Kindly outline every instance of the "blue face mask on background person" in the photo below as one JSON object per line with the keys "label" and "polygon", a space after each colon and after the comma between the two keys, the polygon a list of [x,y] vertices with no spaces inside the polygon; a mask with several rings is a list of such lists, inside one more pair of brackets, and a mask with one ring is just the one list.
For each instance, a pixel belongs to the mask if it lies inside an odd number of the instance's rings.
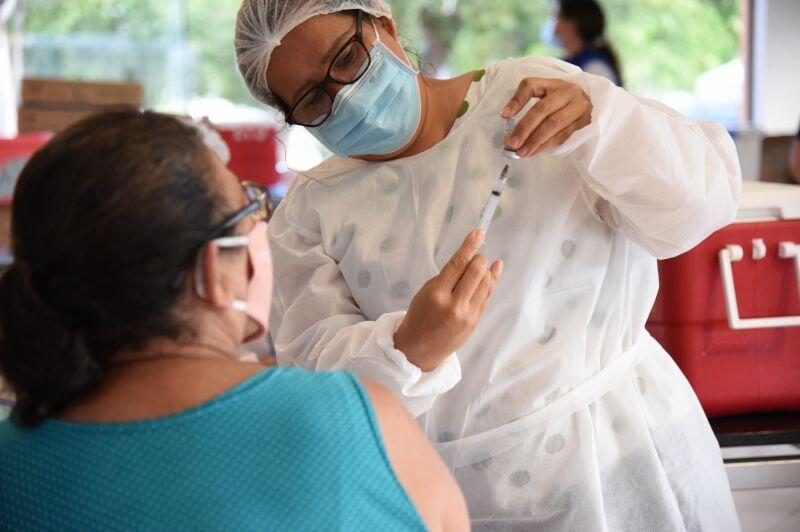
{"label": "blue face mask on background person", "polygon": [[557,37],[555,29],[556,27],[556,21],[554,17],[549,17],[542,26],[540,32],[540,39],[542,43],[557,48],[562,48],[561,40]]}
{"label": "blue face mask on background person", "polygon": [[335,154],[344,157],[360,155],[383,155],[395,152],[407,145],[420,125],[421,99],[417,78],[418,72],[406,64],[381,42],[379,35],[370,54],[370,67],[356,83],[342,88],[334,99],[331,116],[321,126],[308,129],[319,141]]}

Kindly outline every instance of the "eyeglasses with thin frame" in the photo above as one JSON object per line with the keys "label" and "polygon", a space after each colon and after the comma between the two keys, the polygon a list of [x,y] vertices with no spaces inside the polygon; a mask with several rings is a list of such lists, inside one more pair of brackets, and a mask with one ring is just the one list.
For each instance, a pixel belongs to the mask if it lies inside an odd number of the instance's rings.
{"label": "eyeglasses with thin frame", "polygon": [[[237,247],[243,244],[238,240],[243,236],[246,240],[246,235],[239,235],[227,236],[227,232],[245,218],[252,215],[257,217],[261,221],[269,221],[273,211],[273,204],[267,186],[251,182],[242,182],[241,185],[248,202],[246,206],[229,215],[204,238],[196,250],[192,252],[191,259],[197,268],[199,263],[197,259],[198,250],[202,250],[210,241],[217,240],[220,247]],[[185,278],[185,271],[182,270],[176,274],[171,286],[178,291]],[[227,239],[226,243],[218,241],[223,238]],[[199,276],[194,280],[199,283]]]}
{"label": "eyeglasses with thin frame", "polygon": [[261,221],[269,221],[272,214],[272,203],[268,188],[264,185],[251,182],[242,182],[241,185],[246,197],[249,201],[247,205],[228,216],[213,230],[208,235],[204,242],[209,242],[224,235],[226,231],[235,226],[242,220],[248,216],[254,215]]}
{"label": "eyeglasses with thin frame", "polygon": [[343,85],[350,85],[360,80],[369,68],[371,61],[369,52],[363,40],[362,29],[363,15],[361,11],[356,11],[356,29],[354,34],[342,47],[328,67],[326,75],[322,82],[303,94],[287,115],[287,123],[313,128],[321,126],[331,116],[334,98],[328,89],[331,83]]}

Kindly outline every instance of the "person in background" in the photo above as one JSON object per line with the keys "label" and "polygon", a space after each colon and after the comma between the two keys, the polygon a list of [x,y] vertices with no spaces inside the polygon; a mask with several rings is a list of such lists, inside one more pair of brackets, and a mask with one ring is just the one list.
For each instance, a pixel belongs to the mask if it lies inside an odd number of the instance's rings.
{"label": "person in background", "polygon": [[[0,423],[0,530],[467,530],[467,508],[454,480],[403,406],[385,388],[345,372],[319,373],[240,362],[236,353],[242,343],[265,334],[268,323],[273,275],[267,232],[268,207],[263,192],[251,184],[242,186],[205,144],[198,129],[166,115],[120,109],[87,118],[55,137],[28,162],[19,179],[13,201],[14,262],[0,279],[0,372],[16,396],[11,418]],[[472,252],[464,246],[457,260]]]}
{"label": "person in background", "polygon": [[594,0],[561,0],[558,4],[555,22],[550,22],[550,26],[546,27],[545,35],[551,32],[555,39],[544,37],[565,49],[567,55],[564,60],[577,66],[586,72],[607,78],[619,86],[623,86],[621,67],[618,56],[605,37],[605,18],[601,6]]}
{"label": "person in background", "polygon": [[793,178],[800,185],[800,130],[799,128],[797,135],[792,141],[790,152],[790,158],[789,163]]}

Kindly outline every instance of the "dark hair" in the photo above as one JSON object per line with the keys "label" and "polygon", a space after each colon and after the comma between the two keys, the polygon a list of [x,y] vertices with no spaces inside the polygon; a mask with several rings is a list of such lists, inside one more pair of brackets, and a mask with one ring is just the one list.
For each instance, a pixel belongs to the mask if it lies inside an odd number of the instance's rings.
{"label": "dark hair", "polygon": [[602,9],[596,0],[560,0],[559,5],[562,17],[575,22],[582,40],[589,46],[607,56],[616,74],[619,85],[623,85],[621,66],[618,56],[613,48],[604,36],[605,26],[605,17]]}
{"label": "dark hair", "polygon": [[210,156],[197,129],[167,115],[130,109],[118,109],[86,118],[56,136],[27,162],[18,180],[12,202],[12,245],[15,261],[0,278],[0,373],[16,396],[11,419],[20,426],[33,426],[100,386],[109,363],[121,350],[139,348],[155,337],[177,338],[191,328],[179,318],[176,306],[186,292],[188,271],[204,238],[223,216],[221,198],[214,193],[210,178]]}

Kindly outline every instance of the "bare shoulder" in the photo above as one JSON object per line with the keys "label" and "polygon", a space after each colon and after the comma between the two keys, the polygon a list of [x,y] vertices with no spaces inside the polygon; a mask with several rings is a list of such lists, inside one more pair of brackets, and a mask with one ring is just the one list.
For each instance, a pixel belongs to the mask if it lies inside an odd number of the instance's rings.
{"label": "bare shoulder", "polygon": [[382,429],[384,421],[391,423],[404,423],[409,422],[413,423],[413,420],[403,406],[387,388],[373,381],[365,379],[360,379],[370,398],[374,410],[379,419]]}
{"label": "bare shoulder", "polygon": [[374,382],[362,379],[363,384],[371,400],[380,428],[385,447],[395,473],[429,529],[433,531],[469,530],[469,523],[466,504],[454,479],[438,455],[417,424],[404,407],[389,390]]}

